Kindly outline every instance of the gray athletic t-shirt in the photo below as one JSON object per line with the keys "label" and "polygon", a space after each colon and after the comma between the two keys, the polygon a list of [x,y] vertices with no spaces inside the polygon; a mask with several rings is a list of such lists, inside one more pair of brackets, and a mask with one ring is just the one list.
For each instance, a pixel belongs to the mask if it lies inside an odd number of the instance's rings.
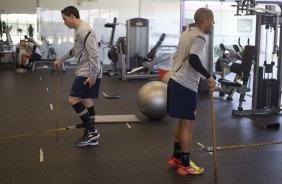
{"label": "gray athletic t-shirt", "polygon": [[76,76],[91,77],[92,79],[101,78],[102,78],[102,69],[98,56],[98,47],[97,42],[96,35],[93,29],[87,23],[82,20],[81,20],[79,25],[75,27],[75,31],[74,44],[73,48],[70,51],[60,58],[62,62],[63,62],[70,58],[75,57],[77,61],[77,67],[75,72]]}
{"label": "gray athletic t-shirt", "polygon": [[188,61],[188,57],[186,57],[190,54],[194,54],[200,57],[201,62],[203,62],[204,55],[205,51],[205,36],[201,31],[201,30],[195,27],[191,28],[187,29],[181,36],[179,40],[177,52],[176,52],[172,68],[173,73],[171,77],[171,78],[185,87],[188,88],[193,91],[197,92],[200,78],[201,74],[194,69],[190,64]]}

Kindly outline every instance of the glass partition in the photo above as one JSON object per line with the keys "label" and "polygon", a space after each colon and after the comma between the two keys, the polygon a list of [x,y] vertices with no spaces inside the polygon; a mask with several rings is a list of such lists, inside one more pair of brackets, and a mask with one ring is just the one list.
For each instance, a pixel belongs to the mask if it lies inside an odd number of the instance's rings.
{"label": "glass partition", "polygon": [[[20,39],[24,39],[24,35],[28,35],[28,29],[30,25],[32,26],[34,30],[34,34],[36,34],[37,23],[36,22],[37,18],[36,14],[0,14],[0,19],[2,28],[5,25],[11,29],[9,32],[10,35],[12,40],[13,44],[15,44],[19,43]],[[4,39],[6,38],[2,38],[0,39]]]}
{"label": "glass partition", "polygon": [[231,7],[231,5],[235,5],[235,2],[228,2],[206,1],[191,1],[187,0],[189,1],[184,1],[183,15],[184,19],[184,26],[189,24],[193,22],[194,20],[193,16],[196,10],[201,7],[206,7],[212,10],[214,14],[214,18],[215,22],[214,27],[214,56],[213,61],[215,62],[222,54],[219,46],[222,42],[226,47],[226,48],[233,49],[232,46],[235,44],[239,45],[238,41],[240,38],[240,43],[243,47],[249,43],[254,45],[255,41],[255,28],[256,20],[255,16],[251,15],[247,16],[243,14],[240,16],[235,16],[236,12],[236,7]]}
{"label": "glass partition", "polygon": [[[242,46],[246,45],[249,39],[251,44],[254,44],[255,34],[255,16],[235,16],[236,8],[230,6],[235,4],[235,2],[203,1],[161,0],[133,0],[129,1],[125,0],[115,1],[110,0],[96,1],[83,1],[79,6],[75,0],[65,1],[60,1],[55,4],[45,0],[39,0],[39,8],[37,8],[37,14],[2,14],[0,19],[13,27],[10,33],[13,41],[16,45],[24,35],[28,35],[28,27],[31,23],[34,29],[34,39],[41,45],[41,37],[44,37],[49,43],[53,45],[59,56],[66,51],[72,46],[73,38],[73,30],[69,30],[63,23],[60,10],[69,5],[73,5],[80,9],[81,18],[90,24],[95,30],[97,35],[97,39],[106,45],[110,41],[111,29],[103,27],[105,23],[111,23],[116,16],[118,24],[116,28],[114,44],[119,37],[126,35],[126,29],[125,24],[128,19],[139,17],[149,19],[150,23],[150,37],[149,42],[151,48],[155,44],[162,33],[167,35],[163,43],[165,45],[177,45],[182,26],[187,25],[193,21],[193,15],[197,8],[202,7],[207,7],[213,10],[215,16],[214,37],[214,60],[220,55],[219,44],[222,43],[229,48],[234,44],[238,44],[239,37]],[[107,57],[104,53],[102,57]]]}
{"label": "glass partition", "polygon": [[[114,44],[118,38],[126,36],[126,29],[125,24],[128,19],[139,17],[149,19],[150,23],[150,34],[149,43],[150,47],[153,47],[162,33],[166,33],[166,38],[163,44],[166,45],[176,45],[179,37],[179,29],[180,25],[179,21],[180,11],[180,1],[170,0],[130,0],[132,1],[123,0],[117,1],[107,0],[95,2],[83,2],[80,5],[74,4],[80,11],[81,18],[90,24],[94,29],[96,33],[98,41],[106,46],[110,40],[111,32],[111,28],[105,28],[103,24],[113,22],[115,16],[118,24],[115,31]],[[73,40],[73,30],[70,31],[63,23],[60,11],[58,8],[51,5],[46,1],[41,0],[40,7],[37,11],[38,19],[38,35],[45,37],[51,44],[52,42],[59,56],[71,47]],[[107,47],[103,47],[106,48],[102,50],[101,59],[106,59],[107,53],[108,52]],[[65,6],[64,3],[61,3],[62,10]],[[53,43],[55,39],[55,44]]]}

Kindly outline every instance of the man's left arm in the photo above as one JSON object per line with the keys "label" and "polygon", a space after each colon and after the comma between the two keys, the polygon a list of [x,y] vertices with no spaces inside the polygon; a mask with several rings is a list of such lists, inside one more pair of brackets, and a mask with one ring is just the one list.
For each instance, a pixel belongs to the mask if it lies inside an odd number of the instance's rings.
{"label": "man's left arm", "polygon": [[213,77],[204,67],[201,62],[199,57],[198,56],[194,54],[190,54],[189,57],[188,62],[189,60],[190,65],[198,72],[204,76],[205,76],[208,82],[208,86],[209,85],[211,90],[214,90],[215,85],[215,81]]}
{"label": "man's left arm", "polygon": [[188,60],[191,66],[198,72],[204,76],[208,79],[211,75],[204,67],[202,64],[201,60],[200,60],[199,56],[198,56],[195,54],[190,54]]}

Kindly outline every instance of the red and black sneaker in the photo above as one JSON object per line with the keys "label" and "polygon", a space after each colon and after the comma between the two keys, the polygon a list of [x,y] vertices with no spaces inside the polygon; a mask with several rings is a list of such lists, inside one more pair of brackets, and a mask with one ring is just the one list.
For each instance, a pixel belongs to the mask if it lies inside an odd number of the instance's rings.
{"label": "red and black sneaker", "polygon": [[198,175],[203,173],[204,172],[204,168],[196,166],[190,159],[189,165],[190,163],[190,165],[186,167],[182,166],[178,167],[177,172],[178,174],[183,175]]}
{"label": "red and black sneaker", "polygon": [[180,159],[176,159],[175,157],[171,156],[170,157],[168,161],[168,163],[169,167],[173,168],[177,168],[181,166],[181,164]]}

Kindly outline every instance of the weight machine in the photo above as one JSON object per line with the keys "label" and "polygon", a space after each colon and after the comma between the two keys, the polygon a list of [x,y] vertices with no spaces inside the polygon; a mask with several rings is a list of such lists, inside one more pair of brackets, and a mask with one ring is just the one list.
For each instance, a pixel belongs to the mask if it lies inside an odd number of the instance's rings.
{"label": "weight machine", "polygon": [[118,40],[116,45],[117,49],[117,54],[118,64],[117,66],[122,80],[131,79],[138,79],[155,78],[159,75],[153,72],[154,68],[157,64],[166,60],[170,59],[170,54],[164,55],[165,56],[156,57],[156,54],[162,43],[165,37],[164,33],[161,35],[158,41],[153,48],[149,52],[149,20],[142,18],[134,18],[126,21],[126,37],[120,37]]}
{"label": "weight machine", "polygon": [[[107,56],[111,61],[110,69],[105,70],[105,65],[103,65],[103,71],[109,75],[109,76],[118,75],[119,73],[117,66],[118,65],[117,61],[118,63],[117,49],[116,45],[113,44],[114,40],[115,33],[116,27],[116,26],[120,24],[121,23],[117,23],[117,18],[115,17],[114,16],[113,23],[107,23],[104,25],[106,29],[107,28],[111,28],[111,34],[109,42],[107,46],[102,49],[107,48],[109,49],[108,52]],[[101,46],[102,44],[100,43],[99,45]]]}
{"label": "weight machine", "polygon": [[8,26],[4,21],[2,22],[0,18],[0,63],[1,63],[3,58],[6,57],[6,54],[10,54],[12,59],[15,64],[16,62],[16,45],[13,44],[10,34],[10,30],[11,31],[13,27],[12,26]]}
{"label": "weight machine", "polygon": [[[254,59],[253,72],[252,100],[252,105],[251,109],[247,110],[243,109],[243,105],[239,106],[237,110],[233,110],[232,113],[234,115],[242,115],[265,114],[279,113],[281,109],[280,110],[281,98],[281,75],[282,49],[280,48],[282,45],[282,33],[281,28],[282,24],[282,20],[280,12],[272,11],[273,6],[267,5],[265,9],[260,8],[256,8],[256,4],[275,4],[279,5],[281,10],[282,2],[274,1],[265,1],[261,0],[257,1],[252,0],[247,3],[244,1],[237,1],[237,14],[241,11],[246,11],[246,14],[256,14],[256,30],[255,49],[256,51]],[[271,54],[271,59],[269,59],[269,48],[272,48]],[[270,46],[272,40],[272,47]],[[243,93],[243,98],[245,95]]]}

